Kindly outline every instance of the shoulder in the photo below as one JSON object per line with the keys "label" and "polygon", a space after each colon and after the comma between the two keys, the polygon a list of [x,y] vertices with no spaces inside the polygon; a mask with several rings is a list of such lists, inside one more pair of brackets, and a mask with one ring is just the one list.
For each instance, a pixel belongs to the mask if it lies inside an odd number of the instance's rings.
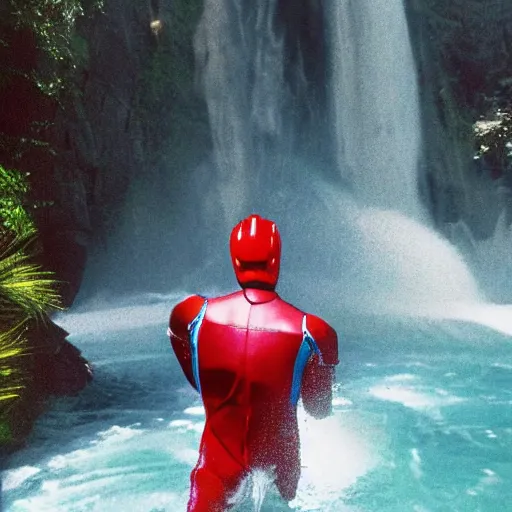
{"label": "shoulder", "polygon": [[324,363],[328,365],[334,365],[338,364],[338,341],[337,334],[334,328],[318,316],[310,314],[306,314],[305,319],[305,326],[313,339],[315,341],[322,356]]}
{"label": "shoulder", "polygon": [[330,336],[336,336],[336,331],[325,321],[319,317],[308,313],[306,316],[306,322],[307,328],[313,337],[320,339]]}
{"label": "shoulder", "polygon": [[170,317],[170,322],[171,328],[184,324],[188,325],[200,312],[207,299],[204,297],[197,295],[192,295],[177,304],[172,310]]}

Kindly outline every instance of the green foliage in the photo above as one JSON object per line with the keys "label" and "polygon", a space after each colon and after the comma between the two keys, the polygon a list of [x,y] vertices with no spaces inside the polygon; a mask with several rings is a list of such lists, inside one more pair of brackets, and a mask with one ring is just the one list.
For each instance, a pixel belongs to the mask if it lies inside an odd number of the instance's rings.
{"label": "green foliage", "polygon": [[5,442],[9,439],[11,430],[9,426],[8,415],[10,409],[23,392],[26,374],[23,362],[27,352],[26,326],[30,320],[43,318],[44,314],[51,310],[60,308],[60,298],[50,272],[43,271],[33,260],[32,256],[36,231],[35,225],[26,208],[26,197],[29,190],[25,175],[15,170],[8,170],[0,166],[0,443]]}
{"label": "green foliage", "polygon": [[55,287],[55,282],[51,277],[51,273],[43,271],[39,266],[31,261],[32,257],[28,248],[31,244],[31,239],[26,237],[16,237],[7,242],[4,237],[0,251],[0,443],[10,440],[9,411],[22,396],[27,374],[24,363],[24,358],[27,354],[27,335],[28,322],[33,319],[43,319],[43,314],[53,309],[60,309],[60,299]]}
{"label": "green foliage", "polygon": [[59,299],[53,287],[54,282],[49,277],[51,273],[42,271],[39,267],[30,261],[31,246],[35,238],[36,228],[33,219],[27,210],[26,199],[29,189],[26,176],[18,171],[5,169],[0,165],[0,236],[0,261],[0,326],[16,324],[19,318],[33,318],[39,316],[50,308],[58,307]]}
{"label": "green foliage", "polygon": [[[5,108],[0,117],[0,163],[25,168],[23,160],[30,162],[27,168],[36,171],[33,162],[40,159],[44,165],[50,166],[55,154],[50,142],[52,135],[50,130],[57,108],[70,106],[77,92],[76,79],[79,69],[84,67],[88,60],[87,42],[76,34],[76,20],[100,10],[103,0],[8,0],[0,3],[0,92],[3,105],[19,105],[19,108]],[[45,170],[37,166],[40,173]]]}
{"label": "green foliage", "polygon": [[31,262],[31,257],[27,251],[33,240],[27,237],[19,237],[8,243],[0,254],[0,325],[17,325],[21,318],[22,322],[30,318],[40,317],[50,309],[58,308],[60,303],[59,295],[54,287],[55,282],[50,277],[53,273],[41,270],[39,266]]}
{"label": "green foliage", "polygon": [[63,60],[69,56],[68,43],[71,37],[76,18],[83,15],[83,8],[79,0],[11,0],[12,14],[18,27],[29,27],[37,37],[41,48],[56,60]]}
{"label": "green foliage", "polygon": [[67,85],[67,74],[74,71],[87,55],[87,51],[84,47],[85,40],[80,41],[75,32],[75,26],[78,19],[84,15],[101,9],[103,5],[103,0],[9,0],[9,19],[12,26],[17,29],[29,29],[35,36],[39,50],[48,57],[50,64],[44,73],[39,69],[32,77],[40,90],[45,94],[51,96],[58,96]]}
{"label": "green foliage", "polygon": [[[0,332],[0,426],[5,415],[5,410],[12,404],[13,400],[18,399],[24,387],[24,377],[23,366],[20,360],[26,353],[27,349],[26,345],[26,341],[23,337],[23,328],[20,326],[16,326],[5,332]],[[0,427],[0,443],[7,436],[7,432],[2,433]]]}
{"label": "green foliage", "polygon": [[15,235],[24,238],[34,235],[36,230],[35,225],[30,215],[25,207],[25,198],[28,191],[28,184],[25,176],[17,171],[4,169],[0,164],[0,230],[10,231]]}

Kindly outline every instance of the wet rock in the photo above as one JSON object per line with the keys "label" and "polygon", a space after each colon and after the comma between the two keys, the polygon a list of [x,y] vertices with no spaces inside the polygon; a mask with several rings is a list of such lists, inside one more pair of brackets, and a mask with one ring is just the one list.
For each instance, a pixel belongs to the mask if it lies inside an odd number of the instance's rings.
{"label": "wet rock", "polygon": [[5,453],[16,451],[25,445],[36,420],[47,408],[49,399],[53,396],[74,396],[82,390],[92,381],[93,373],[91,366],[78,349],[67,340],[68,333],[48,318],[42,320],[34,320],[28,327],[26,334],[28,345],[27,353],[23,357],[23,371],[25,375],[25,387],[19,399],[7,410],[6,415],[2,423],[2,442],[0,448]]}

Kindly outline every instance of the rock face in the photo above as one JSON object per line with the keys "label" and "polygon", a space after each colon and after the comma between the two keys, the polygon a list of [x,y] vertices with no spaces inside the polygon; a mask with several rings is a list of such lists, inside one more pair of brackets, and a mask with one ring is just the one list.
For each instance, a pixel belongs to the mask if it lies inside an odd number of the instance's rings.
{"label": "rock face", "polygon": [[144,173],[146,164],[143,146],[143,127],[136,113],[138,88],[143,64],[147,58],[152,44],[149,26],[149,13],[138,10],[130,3],[113,0],[106,3],[106,12],[82,23],[77,39],[82,46],[82,58],[75,77],[74,90],[67,105],[57,113],[53,133],[53,143],[58,155],[49,181],[53,184],[53,207],[44,209],[38,217],[38,223],[44,243],[45,266],[57,272],[57,276],[68,284],[63,290],[66,304],[71,304],[79,288],[88,253],[92,246],[102,244],[106,233],[116,219],[115,213],[124,199],[128,184],[137,173]]}
{"label": "rock face", "polygon": [[503,200],[494,179],[502,174],[503,169],[492,169],[474,160],[475,149],[474,123],[506,103],[506,95],[500,92],[512,69],[512,3],[502,0],[490,3],[472,0],[463,3],[446,0],[407,0],[407,5],[413,45],[416,55],[422,104],[424,136],[423,175],[422,189],[436,223],[442,231],[447,224],[461,220],[468,225],[476,238],[484,238],[492,234],[498,218],[503,208],[510,209],[512,205]]}
{"label": "rock face", "polygon": [[31,345],[36,347],[34,358],[35,375],[37,376],[37,390],[43,397],[52,396],[62,396],[73,395],[79,392],[92,380],[93,374],[92,368],[85,358],[81,357],[81,352],[66,339],[69,333],[48,319],[45,323],[31,329],[30,336]]}

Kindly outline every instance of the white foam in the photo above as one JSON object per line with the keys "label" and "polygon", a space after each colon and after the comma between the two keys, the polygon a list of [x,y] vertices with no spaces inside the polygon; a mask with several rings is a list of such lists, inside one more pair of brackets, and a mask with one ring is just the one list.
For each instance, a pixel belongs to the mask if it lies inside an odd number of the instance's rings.
{"label": "white foam", "polygon": [[400,381],[398,382],[407,381],[411,381],[416,379],[417,378],[415,375],[409,374],[398,374],[386,377],[386,380],[393,382]]}
{"label": "white foam", "polygon": [[[145,431],[139,428],[125,427],[115,425],[104,431],[99,432],[98,436],[103,444],[116,443],[128,440],[143,433]],[[135,424],[135,426],[139,427],[140,424]]]}
{"label": "white foam", "polygon": [[405,406],[413,409],[420,410],[452,405],[466,400],[446,393],[426,394],[409,387],[397,386],[391,386],[384,384],[375,386],[370,388],[369,393],[373,396],[382,400],[400,403]]}
{"label": "white foam", "polygon": [[253,486],[252,489],[252,498],[254,505],[254,512],[260,512],[263,502],[268,491],[273,483],[273,477],[267,471],[257,470],[252,472],[251,476]]}
{"label": "white foam", "polygon": [[173,428],[180,428],[187,427],[193,423],[189,420],[185,420],[179,419],[181,420],[174,420],[169,423],[169,426]]}
{"label": "white foam", "polygon": [[51,494],[51,493],[55,493],[59,490],[60,486],[60,482],[55,480],[47,480],[42,483],[41,488],[44,492]]}
{"label": "white foam", "polygon": [[2,481],[2,487],[4,491],[15,489],[22,485],[25,481],[34,475],[40,472],[40,469],[32,466],[23,466],[13,470],[5,471]]}
{"label": "white foam", "polygon": [[63,469],[71,465],[78,464],[82,461],[86,460],[89,456],[89,452],[86,450],[76,450],[64,455],[58,455],[50,459],[47,464],[48,468],[55,470]]}
{"label": "white foam", "polygon": [[203,416],[205,415],[205,411],[203,406],[192,406],[194,407],[189,407],[184,410],[184,413],[187,414],[195,416]]}
{"label": "white foam", "polygon": [[357,222],[363,236],[363,253],[372,276],[383,288],[384,295],[378,290],[384,308],[401,307],[406,310],[421,310],[427,305],[443,305],[449,303],[477,303],[481,301],[481,295],[468,267],[462,256],[455,247],[433,230],[397,212],[374,209],[364,209]]}
{"label": "white foam", "polygon": [[299,407],[298,412],[299,426],[301,441],[301,452],[302,470],[296,499],[290,503],[290,507],[296,507],[300,510],[322,510],[329,504],[338,500],[342,492],[379,464],[381,447],[378,432],[372,431],[368,422],[364,425],[349,413],[340,416],[336,414],[322,420],[314,420],[306,414],[303,408]]}
{"label": "white foam", "polygon": [[114,425],[110,428],[97,434],[97,439],[90,441],[91,449],[87,448],[75,450],[65,454],[60,454],[53,457],[48,461],[47,466],[49,469],[56,470],[72,467],[78,467],[92,457],[99,450],[103,450],[110,446],[117,447],[129,440],[144,433],[144,430]]}
{"label": "white foam", "polygon": [[[418,309],[414,316],[439,320],[458,320],[488,327],[493,330],[507,336],[512,336],[512,305],[505,305],[481,302],[452,302],[444,304],[431,304],[429,307],[422,310]],[[409,314],[405,311],[400,312],[406,316]]]}
{"label": "white foam", "polygon": [[199,455],[198,449],[186,448],[174,450],[172,450],[172,454],[177,460],[186,464],[192,467],[197,463]]}
{"label": "white foam", "polygon": [[332,405],[335,406],[349,406],[353,404],[354,403],[350,400],[346,398],[341,397],[337,397],[332,400]]}
{"label": "white foam", "polygon": [[512,336],[512,305],[500,305],[488,303],[489,304],[471,305],[467,305],[456,310],[451,314],[456,318],[476,323],[490,328],[508,336]]}
{"label": "white foam", "polygon": [[411,460],[409,464],[409,466],[414,477],[419,480],[423,475],[423,473],[421,467],[421,458],[419,452],[417,448],[413,448],[411,451]]}

